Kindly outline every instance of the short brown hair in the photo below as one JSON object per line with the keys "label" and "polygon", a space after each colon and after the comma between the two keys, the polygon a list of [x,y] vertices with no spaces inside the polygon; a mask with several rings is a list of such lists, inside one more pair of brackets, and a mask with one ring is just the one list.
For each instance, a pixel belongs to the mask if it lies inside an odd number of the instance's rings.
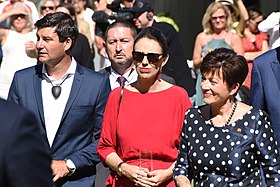
{"label": "short brown hair", "polygon": [[203,75],[211,74],[213,75],[217,73],[222,72],[224,81],[226,82],[229,88],[231,88],[234,84],[239,83],[240,87],[243,83],[248,73],[248,67],[246,59],[242,56],[241,55],[237,55],[233,50],[225,48],[219,48],[209,53],[204,57],[200,68],[202,76]]}

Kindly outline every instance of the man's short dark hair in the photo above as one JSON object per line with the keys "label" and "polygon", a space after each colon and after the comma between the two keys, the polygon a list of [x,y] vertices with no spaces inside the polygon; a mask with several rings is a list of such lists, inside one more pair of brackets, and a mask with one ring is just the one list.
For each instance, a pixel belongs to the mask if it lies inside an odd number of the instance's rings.
{"label": "man's short dark hair", "polygon": [[46,15],[35,23],[35,27],[36,26],[38,30],[48,27],[55,28],[55,31],[58,35],[60,43],[61,42],[63,42],[67,40],[67,38],[71,38],[72,42],[72,45],[70,49],[73,47],[78,36],[78,29],[74,21],[68,14],[61,12],[58,12],[54,13],[50,13]]}
{"label": "man's short dark hair", "polygon": [[114,22],[107,27],[105,34],[105,42],[106,42],[108,35],[108,31],[113,28],[122,27],[128,28],[132,31],[131,32],[134,39],[137,35],[137,32],[135,26],[129,22],[127,21],[122,20],[118,20]]}

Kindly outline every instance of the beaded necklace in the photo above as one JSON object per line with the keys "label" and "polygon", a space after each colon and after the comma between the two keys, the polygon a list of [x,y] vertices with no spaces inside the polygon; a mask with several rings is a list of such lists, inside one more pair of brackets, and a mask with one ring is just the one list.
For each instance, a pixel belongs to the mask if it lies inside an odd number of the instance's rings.
{"label": "beaded necklace", "polygon": [[[228,125],[229,125],[230,122],[236,110],[237,106],[237,102],[235,102],[232,110],[227,121],[226,122],[222,127],[224,127]],[[217,126],[213,123],[212,117],[210,120],[210,124],[213,126]]]}

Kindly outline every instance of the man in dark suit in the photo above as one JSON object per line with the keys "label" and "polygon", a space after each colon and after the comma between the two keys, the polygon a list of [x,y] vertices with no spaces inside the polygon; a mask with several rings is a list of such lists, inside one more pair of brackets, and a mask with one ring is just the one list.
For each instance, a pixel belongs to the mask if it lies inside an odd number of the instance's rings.
{"label": "man in dark suit", "polygon": [[41,133],[44,138],[46,146],[50,150],[50,154],[52,158],[53,181],[57,187],[90,187],[94,186],[95,176],[96,172],[95,167],[100,158],[96,155],[96,149],[100,133],[103,114],[105,106],[110,90],[109,80],[106,76],[92,71],[80,65],[68,54],[74,44],[78,34],[78,30],[74,22],[70,16],[61,12],[51,14],[48,14],[44,17],[36,22],[37,32],[37,41],[36,46],[38,53],[39,65],[19,71],[15,74],[9,94],[8,100],[12,101],[26,107],[35,113],[37,118],[40,122],[40,127]]}
{"label": "man in dark suit", "polygon": [[0,187],[49,187],[53,186],[52,179],[52,175],[50,166],[51,160],[46,149],[42,145],[42,140],[39,131],[38,125],[35,116],[31,113],[24,109],[1,99],[0,100],[0,170]]}
{"label": "man in dark suit", "polygon": [[280,105],[278,101],[280,97],[280,47],[277,48],[269,51],[256,58],[253,62],[253,66],[251,78],[250,101],[253,106],[257,108],[265,110],[269,114],[271,122],[278,144],[280,149]]}

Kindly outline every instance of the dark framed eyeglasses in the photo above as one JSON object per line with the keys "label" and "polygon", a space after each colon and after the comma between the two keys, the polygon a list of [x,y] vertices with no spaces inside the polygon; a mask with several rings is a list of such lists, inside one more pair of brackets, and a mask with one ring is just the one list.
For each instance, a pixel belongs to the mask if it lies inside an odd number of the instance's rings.
{"label": "dark framed eyeglasses", "polygon": [[41,10],[47,10],[45,9],[53,10],[57,7],[51,6],[43,6],[42,5]]}
{"label": "dark framed eyeglasses", "polygon": [[150,64],[151,63],[156,63],[162,58],[163,54],[151,53],[146,54],[141,52],[135,51],[132,52],[133,57],[133,61],[134,60],[137,62],[142,62],[145,56],[147,56],[147,58]]}

